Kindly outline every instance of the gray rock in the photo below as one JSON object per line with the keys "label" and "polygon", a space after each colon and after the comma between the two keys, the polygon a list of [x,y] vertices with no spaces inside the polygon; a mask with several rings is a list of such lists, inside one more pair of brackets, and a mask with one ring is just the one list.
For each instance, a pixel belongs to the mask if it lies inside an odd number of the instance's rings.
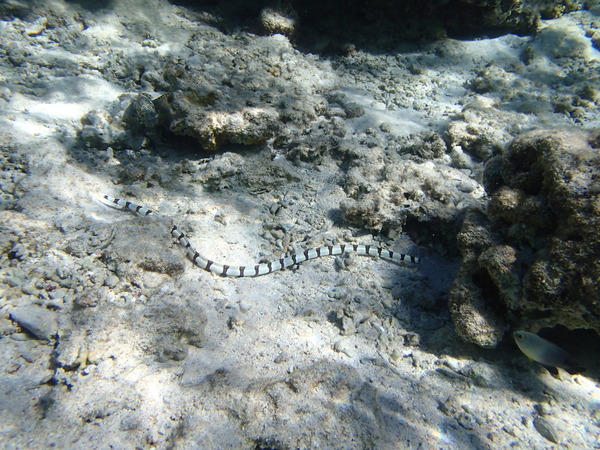
{"label": "gray rock", "polygon": [[545,417],[539,416],[534,419],[533,423],[534,427],[538,432],[542,436],[549,441],[558,444],[560,440],[558,434],[557,429],[553,422],[549,419]]}
{"label": "gray rock", "polygon": [[350,358],[353,358],[355,355],[354,347],[351,342],[345,339],[343,339],[338,341],[334,344],[333,348],[336,352],[344,354]]}
{"label": "gray rock", "polygon": [[11,311],[10,316],[12,320],[18,323],[21,327],[25,329],[38,339],[50,340],[57,333],[58,327],[58,318],[56,313],[36,306],[21,306]]}

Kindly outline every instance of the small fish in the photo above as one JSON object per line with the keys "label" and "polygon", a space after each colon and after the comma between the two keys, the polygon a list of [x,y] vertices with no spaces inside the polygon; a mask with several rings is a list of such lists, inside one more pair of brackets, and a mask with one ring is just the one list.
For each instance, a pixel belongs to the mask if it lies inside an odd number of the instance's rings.
{"label": "small fish", "polygon": [[557,367],[563,368],[572,374],[583,372],[586,369],[577,365],[573,360],[570,354],[555,344],[535,334],[523,331],[515,331],[513,334],[515,341],[520,350],[529,358],[540,363],[554,375],[558,373]]}

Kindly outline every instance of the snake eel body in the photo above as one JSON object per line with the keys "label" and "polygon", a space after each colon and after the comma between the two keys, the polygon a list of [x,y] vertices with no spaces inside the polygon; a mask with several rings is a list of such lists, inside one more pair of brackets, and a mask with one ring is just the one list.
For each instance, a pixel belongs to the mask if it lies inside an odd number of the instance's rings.
{"label": "snake eel body", "polygon": [[[409,261],[413,263],[419,263],[421,258],[392,251],[376,246],[351,244],[331,245],[308,249],[301,253],[287,255],[282,258],[270,262],[257,264],[253,266],[234,266],[218,263],[201,255],[194,249],[184,233],[179,230],[177,225],[172,225],[171,234],[186,250],[186,255],[197,267],[224,277],[256,277],[287,268],[318,257],[340,255],[347,252],[353,252],[359,255],[384,257],[396,261]],[[125,200],[103,195],[107,205],[120,209],[127,209],[140,215],[158,214],[143,206]]]}

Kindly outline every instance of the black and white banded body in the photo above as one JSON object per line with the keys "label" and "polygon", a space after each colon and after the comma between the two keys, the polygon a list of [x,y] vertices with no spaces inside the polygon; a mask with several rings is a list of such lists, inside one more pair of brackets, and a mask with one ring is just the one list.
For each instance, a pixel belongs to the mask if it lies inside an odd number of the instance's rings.
{"label": "black and white banded body", "polygon": [[[394,252],[380,247],[358,244],[346,244],[325,246],[308,249],[301,253],[291,254],[270,262],[257,264],[252,266],[235,266],[218,263],[203,256],[194,249],[184,233],[179,230],[176,224],[172,224],[171,234],[186,250],[187,257],[198,267],[221,276],[230,277],[254,277],[264,275],[293,266],[314,258],[339,255],[348,252],[353,252],[359,255],[384,257],[396,261],[409,261],[413,263],[419,263],[421,258],[405,254]],[[105,195],[102,202],[118,209],[126,209],[141,215],[158,214],[143,206],[124,200]]]}

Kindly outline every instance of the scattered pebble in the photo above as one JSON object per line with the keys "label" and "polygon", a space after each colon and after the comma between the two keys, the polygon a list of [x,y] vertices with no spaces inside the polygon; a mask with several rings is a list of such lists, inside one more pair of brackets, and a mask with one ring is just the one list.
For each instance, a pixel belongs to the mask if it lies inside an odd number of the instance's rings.
{"label": "scattered pebble", "polygon": [[105,279],[104,284],[105,285],[110,288],[114,288],[117,284],[119,282],[119,278],[115,275],[110,275]]}
{"label": "scattered pebble", "polygon": [[252,309],[253,305],[251,302],[245,301],[240,301],[239,306],[240,312],[245,313],[246,313]]}
{"label": "scattered pebble", "polygon": [[36,296],[38,293],[38,291],[35,285],[35,282],[31,282],[21,286],[21,290],[24,294]]}
{"label": "scattered pebble", "polygon": [[291,359],[290,355],[286,352],[282,352],[275,358],[274,362],[277,364],[287,362]]}
{"label": "scattered pebble", "polygon": [[537,416],[533,421],[534,428],[538,431],[538,433],[549,441],[558,444],[560,440],[557,428],[549,418],[541,416]]}
{"label": "scattered pebble", "polygon": [[420,346],[420,339],[418,334],[414,333],[407,333],[404,337],[404,345],[409,346],[416,347]]}
{"label": "scattered pebble", "polygon": [[344,339],[338,341],[334,344],[333,348],[336,352],[344,354],[350,358],[353,358],[355,355],[355,350],[354,345],[349,342],[348,340]]}
{"label": "scattered pebble", "polygon": [[10,315],[11,319],[16,322],[38,339],[47,340],[51,340],[56,334],[58,330],[58,318],[57,313],[35,306],[21,306],[11,310]]}

